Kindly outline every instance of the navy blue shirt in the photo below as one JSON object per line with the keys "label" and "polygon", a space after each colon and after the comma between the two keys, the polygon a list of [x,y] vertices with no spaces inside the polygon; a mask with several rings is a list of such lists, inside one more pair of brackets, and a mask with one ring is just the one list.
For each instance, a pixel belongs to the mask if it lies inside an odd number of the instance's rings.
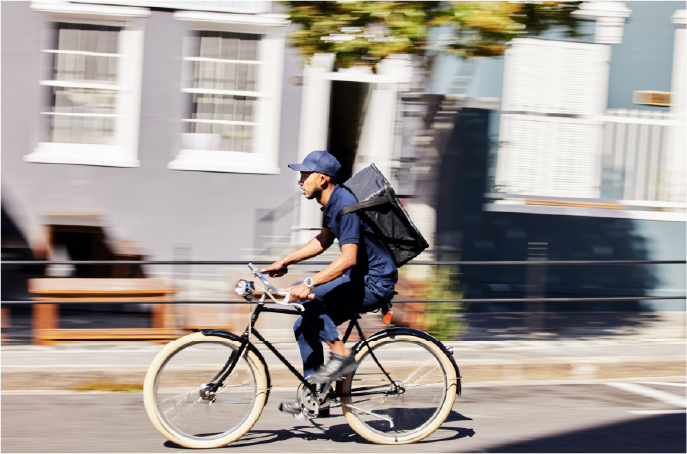
{"label": "navy blue shirt", "polygon": [[363,235],[364,231],[372,233],[371,228],[362,220],[357,212],[351,212],[339,218],[338,214],[342,208],[358,203],[357,199],[346,189],[336,185],[326,205],[323,209],[323,227],[328,228],[338,239],[341,246],[348,244],[358,244],[357,264],[351,269],[351,273],[360,274],[383,280],[394,285],[398,279],[398,271],[393,259],[385,245],[378,240]]}

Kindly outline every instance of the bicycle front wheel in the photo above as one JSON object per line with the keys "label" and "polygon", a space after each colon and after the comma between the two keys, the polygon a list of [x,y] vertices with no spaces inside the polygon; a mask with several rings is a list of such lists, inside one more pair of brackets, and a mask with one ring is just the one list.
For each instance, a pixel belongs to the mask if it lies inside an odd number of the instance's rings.
{"label": "bicycle front wheel", "polygon": [[407,444],[422,440],[437,430],[450,413],[456,396],[458,378],[452,362],[443,349],[423,333],[389,331],[379,336],[372,336],[368,343],[374,355],[370,354],[370,349],[363,344],[356,355],[359,364],[356,370],[345,377],[342,383],[342,402],[349,404],[342,407],[345,418],[354,431],[369,441],[380,444]]}
{"label": "bicycle front wheel", "polygon": [[172,342],[163,348],[150,365],[144,384],[144,402],[149,418],[158,431],[169,440],[187,448],[217,448],[236,441],[248,431],[258,419],[264,406],[268,390],[265,365],[249,348],[241,358],[232,373],[214,394],[207,385],[218,382],[230,358],[234,358],[240,347],[240,341],[217,336],[207,336],[201,333],[194,333]]}

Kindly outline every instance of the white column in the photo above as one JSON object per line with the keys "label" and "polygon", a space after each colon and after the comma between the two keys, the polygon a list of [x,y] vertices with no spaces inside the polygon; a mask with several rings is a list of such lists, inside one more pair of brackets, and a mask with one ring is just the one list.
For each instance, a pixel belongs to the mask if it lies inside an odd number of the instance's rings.
{"label": "white column", "polygon": [[[329,108],[330,101],[331,81],[323,76],[332,71],[335,55],[321,53],[313,56],[304,71],[303,91],[301,111],[298,158],[300,163],[311,151],[326,149],[328,136]],[[292,242],[299,244],[304,244],[315,236],[315,231],[305,229],[321,227],[321,216],[320,205],[315,202],[301,198],[300,202],[298,219],[296,219],[292,236]],[[294,171],[294,188],[298,178]]]}
{"label": "white column", "polygon": [[392,170],[396,164],[394,162],[394,148],[397,142],[398,91],[408,90],[412,76],[413,70],[409,56],[405,55],[392,55],[375,66],[379,82],[371,82],[368,104],[354,164],[352,169],[354,174],[373,162],[394,186]]}
{"label": "white column", "polygon": [[624,32],[625,19],[630,16],[632,12],[623,2],[611,1],[592,1],[588,2],[584,2],[579,9],[572,14],[579,18],[591,20],[596,20],[595,43],[600,44],[617,44],[622,43],[622,39]]}
{"label": "white column", "polygon": [[685,184],[686,146],[685,136],[687,131],[685,126],[686,116],[686,98],[685,83],[687,75],[685,71],[686,33],[686,9],[676,11],[671,20],[676,27],[674,38],[674,52],[671,88],[671,106],[670,111],[679,124],[671,128],[669,155],[668,176],[668,202],[686,202]]}

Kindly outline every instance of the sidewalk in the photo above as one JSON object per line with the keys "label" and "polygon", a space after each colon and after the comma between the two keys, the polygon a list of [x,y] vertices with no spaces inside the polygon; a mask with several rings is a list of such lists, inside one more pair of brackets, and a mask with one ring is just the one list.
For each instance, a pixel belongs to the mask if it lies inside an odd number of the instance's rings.
{"label": "sidewalk", "polygon": [[[568,381],[601,379],[606,380],[659,377],[685,377],[686,353],[684,317],[683,313],[647,313],[643,318],[635,313],[633,324],[628,324],[628,314],[609,314],[605,317],[595,314],[549,314],[557,320],[555,327],[550,319],[546,320],[545,329],[538,334],[531,334],[518,323],[523,314],[474,314],[462,341],[444,343],[454,349],[454,357],[460,369],[464,386],[477,386],[481,384],[544,380]],[[1,350],[2,390],[70,390],[77,386],[96,382],[119,383],[142,383],[148,366],[162,344],[132,343],[109,344],[77,343],[46,347],[27,345],[3,346]],[[289,329],[260,330],[296,368],[300,369],[300,356]],[[256,344],[267,362],[274,387],[292,387],[298,384],[296,379],[265,346]]]}

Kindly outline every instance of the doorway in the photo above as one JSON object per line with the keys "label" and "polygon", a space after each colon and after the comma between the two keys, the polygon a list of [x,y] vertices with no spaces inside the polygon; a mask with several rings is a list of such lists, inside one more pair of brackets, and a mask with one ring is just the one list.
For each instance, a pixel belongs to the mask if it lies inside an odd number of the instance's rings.
{"label": "doorway", "polygon": [[367,109],[370,92],[370,84],[365,82],[333,80],[331,86],[327,149],[331,154],[337,158],[342,167],[338,175],[338,183],[344,182],[351,177]]}

